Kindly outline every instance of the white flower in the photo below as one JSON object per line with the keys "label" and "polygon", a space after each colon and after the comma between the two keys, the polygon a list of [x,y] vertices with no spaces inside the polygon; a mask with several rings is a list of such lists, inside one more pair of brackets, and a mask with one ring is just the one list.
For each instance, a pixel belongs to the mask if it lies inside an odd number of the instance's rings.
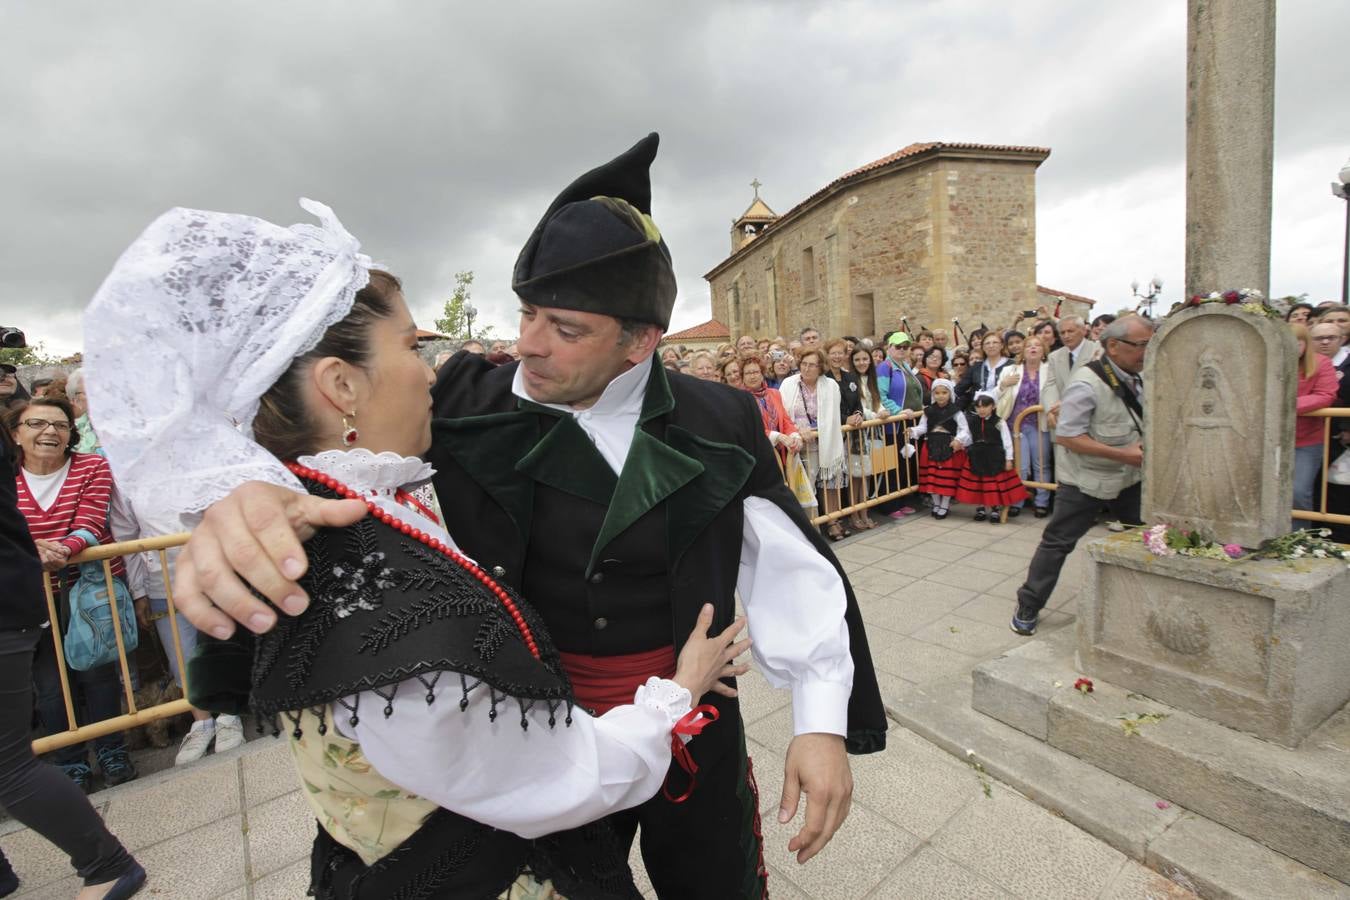
{"label": "white flower", "polygon": [[1318,548],[1312,551],[1312,556],[1319,559],[1328,557],[1325,550]]}
{"label": "white flower", "polygon": [[973,758],[976,752],[972,749],[966,749],[966,758]]}

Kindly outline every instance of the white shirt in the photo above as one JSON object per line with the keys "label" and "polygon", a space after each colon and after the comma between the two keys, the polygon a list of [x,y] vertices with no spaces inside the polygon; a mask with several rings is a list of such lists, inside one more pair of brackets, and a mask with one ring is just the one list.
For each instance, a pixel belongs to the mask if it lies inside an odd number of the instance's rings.
{"label": "white shirt", "polygon": [[1342,346],[1332,358],[1332,365],[1339,368],[1350,354],[1350,343]]}
{"label": "white shirt", "polygon": [[[847,709],[854,674],[845,615],[846,599],[842,580],[831,564],[821,556],[781,509],[764,498],[747,497],[743,505],[744,523],[737,590],[743,605],[752,642],[752,657],[768,682],[775,688],[791,688],[795,735],[816,732],[846,735]],[[613,379],[593,406],[582,411],[562,404],[540,404],[572,415],[594,442],[601,455],[615,472],[621,474],[637,425],[653,363],[650,358]],[[516,396],[535,402],[527,393],[521,370],[517,368],[512,389]]]}
{"label": "white shirt", "polygon": [[[645,801],[656,793],[670,767],[670,727],[692,707],[690,693],[671,681],[653,678],[637,690],[633,704],[617,707],[595,719],[576,706],[569,727],[559,710],[555,727],[549,728],[547,704],[539,704],[527,714],[531,727],[523,730],[514,709],[490,721],[490,692],[482,686],[470,690],[464,711],[459,706],[461,690],[458,678],[439,678],[434,688],[435,702],[427,704],[427,687],[415,679],[395,688],[390,717],[382,715],[386,698],[369,691],[343,700],[365,711],[353,728],[344,714],[333,715],[334,728],[359,744],[366,758],[383,777],[408,791],[476,821],[530,838],[577,826]],[[440,525],[395,501],[397,488],[412,489],[429,479],[434,470],[419,459],[359,449],[330,451],[299,458],[299,463],[329,474],[400,519],[455,547],[454,540]]]}
{"label": "white shirt", "polygon": [[45,475],[38,475],[24,467],[23,474],[30,494],[38,507],[45,511],[49,511],[56,501],[69,473],[71,462],[68,457],[63,465],[53,472]]}

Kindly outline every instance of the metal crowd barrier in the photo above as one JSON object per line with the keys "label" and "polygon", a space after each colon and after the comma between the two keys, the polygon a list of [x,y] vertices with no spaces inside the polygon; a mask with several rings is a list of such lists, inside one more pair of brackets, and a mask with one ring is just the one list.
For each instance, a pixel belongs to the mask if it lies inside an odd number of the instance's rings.
{"label": "metal crowd barrier", "polygon": [[[848,464],[841,484],[821,489],[824,508],[810,519],[814,525],[824,524],[918,492],[909,461],[899,452],[909,439],[910,421],[894,416],[842,427]],[[119,655],[117,663],[127,707],[125,715],[82,725],[77,722],[51,576],[44,583],[53,641],[69,729],[34,740],[33,752],[42,753],[190,711],[187,700],[181,699],[140,709],[136,703],[119,616],[111,616]],[[109,597],[113,597],[111,563],[112,558],[146,551],[158,554],[166,595],[175,657],[187,691],[187,671],[176,624],[177,611],[173,596],[166,550],[186,544],[187,533],[101,545],[89,548],[71,559],[71,564],[101,561]],[[1306,414],[1324,419],[1321,499],[1317,510],[1293,510],[1293,518],[1311,522],[1350,524],[1350,514],[1328,513],[1326,473],[1330,462],[1329,447],[1332,419],[1350,417],[1350,408],[1330,408]],[[1044,409],[1032,405],[1016,417],[1011,427],[1014,444],[1014,467],[1020,474],[1022,452],[1021,423],[1026,416]],[[1053,447],[1051,432],[1037,432],[1042,452],[1042,476]],[[1056,490],[1059,484],[1045,477],[1022,481],[1026,487]]]}
{"label": "metal crowd barrier", "polygon": [[[917,492],[918,488],[910,472],[910,463],[899,451],[909,439],[910,421],[896,415],[843,426],[846,466],[839,484],[818,488],[818,500],[823,500],[823,510],[811,518],[812,524],[821,525]],[[785,463],[792,464],[795,454],[776,454],[786,481]],[[890,443],[886,443],[888,430],[892,432]]]}
{"label": "metal crowd barrier", "polygon": [[[1303,415],[1324,419],[1319,510],[1293,509],[1291,518],[1312,522],[1350,525],[1350,514],[1330,513],[1327,507],[1328,485],[1327,474],[1330,463],[1331,420],[1339,418],[1350,418],[1350,407],[1334,407],[1311,412]],[[1017,416],[1010,428],[1014,444],[1014,469],[1021,473],[1022,440],[1021,427],[1024,418],[1030,414],[1043,411],[1043,406],[1030,406]],[[1054,453],[1052,432],[1038,431],[1038,442],[1042,442],[1040,459],[1043,469],[1046,465],[1047,452]],[[1023,480],[1023,484],[1029,488],[1057,489],[1058,484],[1047,479],[1039,480]]]}
{"label": "metal crowd barrier", "polygon": [[[112,614],[113,630],[118,649],[118,665],[127,708],[127,713],[116,717],[82,725],[77,722],[68,668],[66,663],[52,575],[48,574],[43,579],[53,644],[69,729],[37,739],[32,744],[33,752],[39,754],[190,711],[190,706],[186,698],[139,709],[133,691],[131,673],[119,616]],[[71,564],[101,561],[109,603],[115,595],[112,584],[111,560],[115,557],[144,552],[158,553],[165,589],[173,639],[173,649],[183,681],[183,690],[187,693],[187,673],[176,623],[177,612],[173,597],[166,550],[187,543],[188,533],[93,546],[70,559]]]}

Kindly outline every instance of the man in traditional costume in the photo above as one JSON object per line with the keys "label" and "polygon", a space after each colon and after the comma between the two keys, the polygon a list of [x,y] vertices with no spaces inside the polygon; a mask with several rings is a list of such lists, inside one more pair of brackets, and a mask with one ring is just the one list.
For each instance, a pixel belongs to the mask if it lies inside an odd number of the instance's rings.
{"label": "man in traditional costume", "polygon": [[[847,814],[853,787],[845,752],[874,752],[884,748],[886,723],[858,607],[841,568],[786,487],[750,395],[653,366],[652,356],[675,302],[676,284],[668,250],[650,214],[649,170],[659,142],[654,133],[614,160],[579,177],[549,207],[518,257],[512,285],[522,301],[520,364],[494,367],[464,352],[444,364],[435,386],[432,461],[448,528],[491,576],[530,597],[553,635],[579,703],[600,713],[652,675],[667,675],[704,602],[715,605],[715,629],[733,621],[738,590],[749,622],[756,660],[772,686],[792,688],[794,737],[788,749],[780,822],[791,821],[803,790],[809,797],[805,826],[788,844],[803,863],[823,847]],[[671,770],[664,791],[640,807],[609,817],[624,841],[641,825],[643,858],[660,897],[759,898],[767,891],[756,789],[736,699],[704,696],[721,714]],[[239,558],[225,522],[279,520],[281,504],[300,501],[253,492],[194,535],[188,559],[222,558],[277,603],[298,591],[293,582],[275,577],[294,545],[283,539],[258,539],[264,560]],[[198,587],[193,566],[179,565],[180,606],[203,628],[223,624]],[[242,623],[263,610],[215,579],[210,598]],[[320,507],[301,504],[292,520],[322,525]]]}

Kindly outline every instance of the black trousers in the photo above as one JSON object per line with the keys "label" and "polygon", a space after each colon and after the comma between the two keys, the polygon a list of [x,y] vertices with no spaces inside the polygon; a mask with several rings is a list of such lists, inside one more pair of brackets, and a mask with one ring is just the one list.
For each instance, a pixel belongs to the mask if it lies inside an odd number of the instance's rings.
{"label": "black trousers", "polygon": [[51,640],[45,629],[35,628],[20,630],[0,630],[0,803],[11,815],[68,854],[75,869],[88,886],[113,881],[133,868],[133,858],[107,828],[80,788],[57,767],[39,761],[32,753],[33,674],[34,654],[40,640]]}
{"label": "black trousers", "polygon": [[1107,501],[1084,494],[1073,485],[1061,482],[1056,494],[1053,512],[1044,530],[1039,546],[1030,563],[1025,583],[1018,590],[1017,599],[1021,613],[1039,612],[1045,605],[1057,584],[1065,559],[1074,549],[1078,541],[1090,530],[1103,503],[1107,504],[1116,519],[1128,525],[1140,525],[1141,484],[1137,483],[1121,492],[1115,499]]}
{"label": "black trousers", "polygon": [[[662,900],[713,898],[720,900],[759,900],[765,895],[767,878],[758,808],[759,796],[737,708],[719,697],[714,700],[723,716],[689,745],[698,766],[696,787],[684,802],[674,803],[661,792],[638,807],[608,817],[623,846],[630,846],[639,823],[643,862],[658,897]],[[665,785],[677,797],[689,785],[689,776],[673,762]],[[726,729],[714,738],[714,729]],[[700,747],[698,742],[713,738]]]}

